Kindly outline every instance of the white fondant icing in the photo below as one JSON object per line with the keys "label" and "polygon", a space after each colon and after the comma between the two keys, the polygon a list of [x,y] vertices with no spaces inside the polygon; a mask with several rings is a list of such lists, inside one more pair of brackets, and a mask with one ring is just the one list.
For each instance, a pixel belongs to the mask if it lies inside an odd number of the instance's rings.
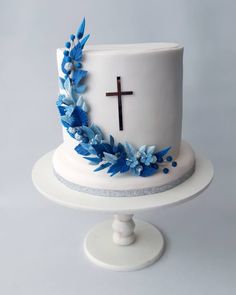
{"label": "white fondant icing", "polygon": [[176,159],[178,166],[174,168],[170,168],[170,172],[167,174],[160,172],[148,177],[135,177],[129,174],[118,174],[111,178],[105,171],[93,172],[96,166],[87,164],[89,163],[80,156],[72,149],[70,144],[63,144],[58,147],[54,153],[53,158],[53,166],[56,173],[69,182],[86,187],[111,190],[135,190],[162,186],[177,180],[193,169],[195,160],[194,153],[190,145],[185,142],[182,142],[180,152]]}
{"label": "white fondant icing", "polygon": [[[89,107],[89,116],[92,122],[98,125],[107,137],[111,134],[119,142],[123,143],[126,141],[138,147],[144,144],[151,145],[156,145],[158,149],[170,146],[172,147],[171,154],[174,156],[178,156],[181,139],[182,111],[182,64],[183,48],[177,44],[169,43],[146,43],[148,44],[102,45],[96,45],[87,47],[84,51],[83,68],[88,71],[88,77],[86,83],[88,87],[84,96]],[[113,92],[117,91],[116,84],[116,77],[121,76],[121,83],[122,91],[133,91],[133,95],[125,96],[122,97],[124,130],[120,132],[119,127],[117,97],[107,97],[105,92]],[[61,64],[63,56],[63,49],[58,49],[57,54],[59,75],[63,77],[61,70]],[[70,136],[66,134],[63,139],[67,144],[74,143],[70,140]]]}

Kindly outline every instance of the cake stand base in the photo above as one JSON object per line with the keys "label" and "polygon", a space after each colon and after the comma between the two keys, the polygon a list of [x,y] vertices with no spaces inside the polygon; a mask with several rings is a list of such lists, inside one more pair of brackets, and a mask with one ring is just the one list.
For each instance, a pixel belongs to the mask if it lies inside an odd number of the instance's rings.
{"label": "cake stand base", "polygon": [[90,230],[85,239],[84,244],[85,253],[90,260],[97,265],[111,270],[120,271],[131,271],[141,269],[153,263],[159,259],[163,252],[164,248],[164,239],[162,233],[154,226],[146,222],[139,220],[135,220],[135,240],[130,246],[119,245],[115,244],[112,238],[112,221],[107,221],[97,225]]}
{"label": "cake stand base", "polygon": [[69,208],[89,210],[114,214],[113,222],[109,221],[105,222],[94,227],[87,235],[84,243],[84,247],[86,254],[91,261],[100,266],[109,269],[119,271],[129,271],[143,268],[153,263],[160,257],[163,252],[164,246],[164,240],[163,236],[159,230],[148,223],[139,220],[133,221],[133,215],[137,212],[164,207],[165,206],[171,206],[185,202],[196,197],[208,187],[213,177],[214,170],[210,161],[201,155],[196,154],[196,161],[195,170],[192,176],[184,182],[177,186],[169,190],[157,194],[134,197],[104,197],[92,195],[70,189],[59,181],[55,176],[53,171],[52,162],[53,150],[39,159],[35,165],[32,172],[32,180],[39,192],[52,201]]}

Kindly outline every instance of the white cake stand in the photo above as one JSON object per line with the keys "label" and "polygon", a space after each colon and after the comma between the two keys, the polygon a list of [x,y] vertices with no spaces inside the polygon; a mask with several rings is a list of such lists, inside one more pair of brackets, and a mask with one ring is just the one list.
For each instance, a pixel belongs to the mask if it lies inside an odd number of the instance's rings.
{"label": "white cake stand", "polygon": [[213,167],[210,161],[200,155],[196,154],[196,169],[193,175],[183,183],[170,190],[164,192],[151,195],[132,197],[104,197],[91,195],[75,191],[62,184],[54,175],[52,167],[52,158],[53,150],[39,159],[36,163],[33,169],[32,174],[33,183],[42,195],[55,202],[61,205],[76,209],[82,209],[113,213],[114,217],[113,221],[107,221],[97,225],[89,231],[85,239],[84,244],[85,253],[91,261],[100,266],[109,269],[119,271],[128,271],[140,269],[150,265],[158,259],[163,252],[164,246],[164,239],[162,233],[154,226],[146,222],[138,220],[133,221],[133,214],[138,211],[173,205],[187,201],[199,195],[210,183],[213,177]]}

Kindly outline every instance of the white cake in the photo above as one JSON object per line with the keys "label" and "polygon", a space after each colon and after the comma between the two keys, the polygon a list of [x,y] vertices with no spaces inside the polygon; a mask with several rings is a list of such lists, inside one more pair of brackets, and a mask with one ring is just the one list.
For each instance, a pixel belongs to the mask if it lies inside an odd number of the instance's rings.
{"label": "white cake", "polygon": [[[141,145],[156,146],[159,150],[171,146],[170,154],[178,164],[176,168],[168,167],[168,174],[158,172],[148,177],[140,177],[127,173],[120,173],[110,177],[105,170],[94,172],[95,167],[76,152],[74,148],[78,145],[78,141],[69,134],[63,126],[63,135],[64,143],[54,152],[53,165],[56,176],[66,185],[78,190],[101,196],[135,196],[155,193],[169,189],[187,179],[194,172],[194,153],[190,145],[185,142],[181,142],[182,114],[182,88],[183,66],[183,47],[177,44],[169,43],[146,43],[141,44],[95,45],[86,47],[83,51],[83,67],[88,73],[86,80],[87,88],[83,96],[89,108],[89,119],[100,127],[106,139],[111,135],[119,142],[123,143],[127,142],[138,149]],[[120,77],[121,91],[132,91],[131,95],[122,95],[122,131],[120,127],[120,118],[118,112],[118,96],[106,96],[107,92],[117,92],[117,77]],[[64,79],[64,74],[61,69],[64,49],[57,49],[58,72],[60,77]]]}

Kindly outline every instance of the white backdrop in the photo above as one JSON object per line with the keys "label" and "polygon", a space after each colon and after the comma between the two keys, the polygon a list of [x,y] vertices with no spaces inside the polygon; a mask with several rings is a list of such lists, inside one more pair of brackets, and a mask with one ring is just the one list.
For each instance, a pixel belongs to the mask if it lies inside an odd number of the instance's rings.
{"label": "white backdrop", "polygon": [[[9,295],[29,295],[117,294],[179,294],[183,295],[216,294],[235,294],[236,248],[235,224],[236,220],[235,174],[236,160],[235,154],[236,72],[236,45],[235,36],[236,2],[232,1],[148,0],[144,1],[126,0],[113,1],[105,0],[48,1],[44,0],[0,0],[0,36],[1,40],[0,57],[1,116],[0,173],[0,294]],[[185,46],[184,65],[184,108],[183,135],[196,149],[205,153],[214,162],[216,174],[211,187],[200,198],[176,207],[154,211],[139,216],[159,226],[166,233],[167,245],[166,252],[159,262],[142,271],[130,273],[113,273],[96,267],[88,262],[83,253],[82,245],[84,235],[93,224],[108,217],[95,214],[70,210],[53,204],[40,196],[31,184],[31,168],[37,158],[61,142],[61,130],[55,103],[57,95],[56,48],[62,45],[76,28],[84,15],[87,20],[87,31],[91,33],[90,44],[103,43],[167,41],[180,43]]]}

